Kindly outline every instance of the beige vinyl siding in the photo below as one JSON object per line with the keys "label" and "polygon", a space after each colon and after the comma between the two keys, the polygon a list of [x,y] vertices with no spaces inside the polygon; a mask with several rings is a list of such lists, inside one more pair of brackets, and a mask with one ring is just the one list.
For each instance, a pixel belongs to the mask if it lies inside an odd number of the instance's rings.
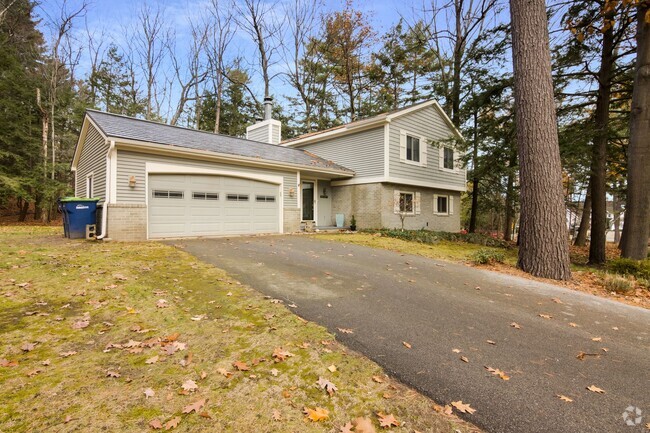
{"label": "beige vinyl siding", "polygon": [[[453,136],[451,129],[443,119],[435,107],[431,106],[395,118],[390,124],[390,140],[389,177],[394,178],[402,178],[416,181],[450,185],[456,187],[464,187],[466,182],[464,168],[460,168],[456,171],[442,170],[439,164],[439,147],[431,146],[430,142],[447,139]],[[419,137],[424,137],[427,141],[427,149],[426,166],[420,166],[400,161],[400,131]],[[457,158],[461,155],[456,151]],[[421,142],[421,146],[426,144]]]}
{"label": "beige vinyl siding", "polygon": [[77,166],[76,177],[76,194],[80,197],[86,197],[87,177],[89,173],[93,173],[93,197],[101,199],[99,203],[102,204],[106,197],[106,157],[109,146],[97,130],[93,126],[89,124],[87,133],[83,145]]}
{"label": "beige vinyl siding", "polygon": [[[117,181],[116,190],[118,203],[145,203],[146,192],[145,187],[145,163],[150,162],[173,164],[179,164],[184,166],[236,172],[282,176],[284,180],[283,191],[284,207],[297,207],[297,193],[291,198],[290,189],[297,190],[297,172],[280,171],[214,162],[207,162],[198,160],[132,152],[117,149]],[[129,186],[129,180],[131,176],[136,176],[136,185],[134,189]]]}
{"label": "beige vinyl siding", "polygon": [[319,142],[298,147],[300,148],[309,151],[321,157],[355,171],[355,179],[366,177],[380,176],[384,176],[384,126],[379,127],[340,137],[329,139]]}
{"label": "beige vinyl siding", "polygon": [[247,133],[247,139],[260,142],[268,143],[269,139],[269,134],[268,126],[259,126],[261,127],[253,128],[249,129]]}
{"label": "beige vinyl siding", "polygon": [[[280,125],[276,124],[274,124],[270,127],[272,127],[272,137],[274,141],[272,144],[278,144],[281,140],[281,129]],[[277,142],[275,141],[277,138]]]}

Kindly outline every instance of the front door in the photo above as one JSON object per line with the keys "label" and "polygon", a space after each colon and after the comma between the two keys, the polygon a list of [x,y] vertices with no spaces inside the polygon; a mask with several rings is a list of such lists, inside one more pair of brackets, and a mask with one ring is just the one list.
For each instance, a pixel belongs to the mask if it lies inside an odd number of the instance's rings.
{"label": "front door", "polygon": [[302,221],[314,221],[314,182],[302,182]]}

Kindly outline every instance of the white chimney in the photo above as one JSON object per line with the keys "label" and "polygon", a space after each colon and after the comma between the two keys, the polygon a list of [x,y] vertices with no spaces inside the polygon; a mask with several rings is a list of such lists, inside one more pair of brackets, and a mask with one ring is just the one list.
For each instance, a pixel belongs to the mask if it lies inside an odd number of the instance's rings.
{"label": "white chimney", "polygon": [[281,140],[281,122],[272,118],[272,111],[273,99],[270,97],[264,97],[264,120],[258,121],[254,124],[247,127],[246,132],[246,138],[250,140],[258,141],[273,144],[279,144]]}

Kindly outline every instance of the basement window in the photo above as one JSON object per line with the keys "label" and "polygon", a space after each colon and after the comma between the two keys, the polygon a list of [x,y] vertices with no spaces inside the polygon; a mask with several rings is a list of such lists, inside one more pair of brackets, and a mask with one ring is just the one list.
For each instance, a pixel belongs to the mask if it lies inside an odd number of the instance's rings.
{"label": "basement window", "polygon": [[193,194],[192,198],[196,200],[219,200],[219,194],[217,193],[197,192],[193,192]]}
{"label": "basement window", "polygon": [[183,199],[184,197],[184,192],[182,191],[159,190],[158,190],[153,190],[151,195],[155,198],[160,198],[179,199]]}
{"label": "basement window", "polygon": [[249,195],[245,194],[227,194],[227,200],[230,201],[249,201]]}
{"label": "basement window", "polygon": [[276,199],[275,196],[256,195],[256,201],[259,202],[275,202]]}

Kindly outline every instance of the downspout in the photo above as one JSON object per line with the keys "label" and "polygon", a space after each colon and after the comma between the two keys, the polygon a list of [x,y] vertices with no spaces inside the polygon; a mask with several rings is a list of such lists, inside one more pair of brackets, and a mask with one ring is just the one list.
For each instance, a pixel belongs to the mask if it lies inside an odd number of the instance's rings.
{"label": "downspout", "polygon": [[108,205],[110,204],[111,190],[110,190],[112,181],[111,177],[112,173],[111,168],[111,164],[112,162],[110,156],[115,146],[115,141],[111,139],[109,148],[107,152],[106,159],[106,195],[102,209],[102,226],[101,235],[97,236],[96,239],[101,240],[105,238],[107,229],[107,221]]}

